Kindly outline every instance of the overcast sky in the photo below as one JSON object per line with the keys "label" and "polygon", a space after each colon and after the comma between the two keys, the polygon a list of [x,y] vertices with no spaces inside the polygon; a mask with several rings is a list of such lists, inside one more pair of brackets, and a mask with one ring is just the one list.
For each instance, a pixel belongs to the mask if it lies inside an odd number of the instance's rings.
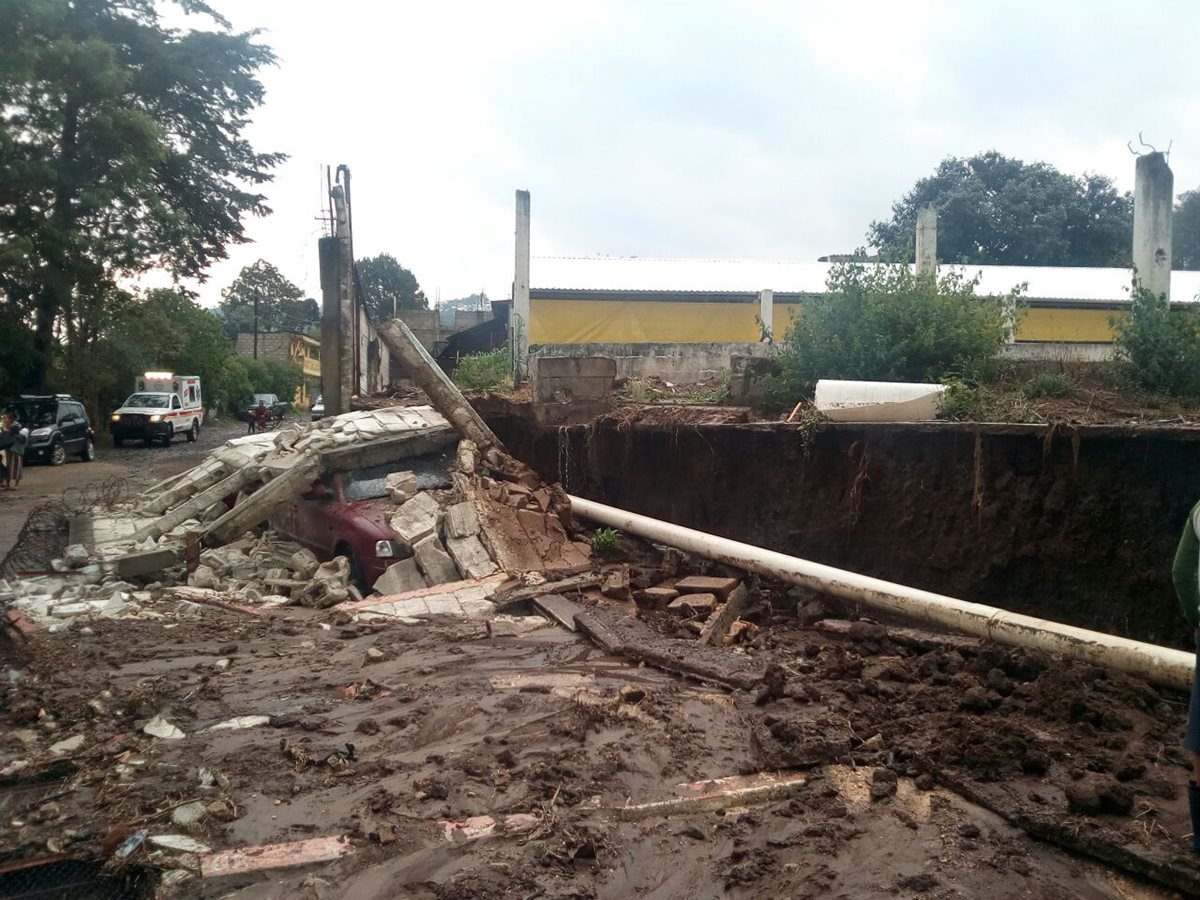
{"label": "overcast sky", "polygon": [[867,225],[944,157],[991,149],[1072,172],[1100,171],[1132,190],[1133,160],[1125,144],[1140,131],[1162,150],[1172,138],[1177,193],[1200,185],[1200,99],[1193,37],[1200,32],[1200,4],[1157,2],[760,2],[427,2],[368,0],[211,0],[240,29],[261,28],[280,65],[264,75],[268,95],[250,134],[258,149],[290,154],[267,190],[274,215],[248,222],[254,243],[235,248],[200,290],[201,302],[211,306],[242,266],[265,257],[316,298],[325,164],[352,167],[356,255],[390,252],[414,272],[428,295],[450,299],[484,289],[495,298],[509,296],[513,264],[513,191],[532,191],[533,285],[539,255],[619,255],[806,260],[863,245]]}

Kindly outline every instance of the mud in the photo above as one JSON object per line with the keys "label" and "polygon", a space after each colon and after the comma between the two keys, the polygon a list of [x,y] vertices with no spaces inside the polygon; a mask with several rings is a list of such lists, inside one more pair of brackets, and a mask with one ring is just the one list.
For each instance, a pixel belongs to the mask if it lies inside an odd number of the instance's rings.
{"label": "mud", "polygon": [[[0,769],[22,759],[29,764],[6,777],[0,795],[14,798],[0,827],[7,860],[58,848],[80,857],[103,855],[138,829],[188,835],[218,849],[346,833],[355,853],[340,860],[294,869],[190,881],[160,890],[185,897],[598,897],[953,896],[1166,897],[1111,863],[1178,889],[1200,888],[1200,870],[1185,851],[1186,811],[1178,789],[1187,771],[1175,746],[1183,720],[1179,698],[1091,667],[967,641],[915,640],[913,631],[873,622],[796,624],[776,612],[787,595],[764,585],[751,604],[761,628],[752,645],[699,651],[661,616],[631,617],[623,604],[580,596],[629,645],[656,646],[671,665],[702,668],[716,652],[753,682],[734,690],[605,653],[580,636],[549,626],[518,638],[489,638],[484,624],[338,626],[336,612],[286,608],[255,616],[215,610],[202,621],[97,621],[90,634],[38,635],[26,646],[5,645],[5,665],[21,673],[4,684]],[[763,805],[624,821],[607,810],[672,798],[684,783],[773,770],[804,771],[808,780],[792,797]],[[534,816],[533,826],[476,840],[446,835],[445,822],[516,813]],[[140,729],[159,714],[187,734],[178,741],[153,740]],[[142,848],[130,860],[169,871],[179,865],[168,852]],[[241,730],[204,730],[246,714],[271,717],[267,723]],[[1088,857],[1070,855],[1029,837],[1014,821]],[[189,825],[171,821],[199,800],[205,811]],[[77,734],[83,745],[57,756],[48,747]]]}
{"label": "mud", "polygon": [[490,425],[516,454],[571,492],[636,512],[896,582],[986,604],[1161,644],[1191,647],[1170,579],[1171,561],[1187,511],[1200,495],[1200,470],[1194,463],[1198,433],[1194,429],[956,425],[626,423],[610,418],[555,430],[537,426],[523,406],[494,404],[486,410]]}

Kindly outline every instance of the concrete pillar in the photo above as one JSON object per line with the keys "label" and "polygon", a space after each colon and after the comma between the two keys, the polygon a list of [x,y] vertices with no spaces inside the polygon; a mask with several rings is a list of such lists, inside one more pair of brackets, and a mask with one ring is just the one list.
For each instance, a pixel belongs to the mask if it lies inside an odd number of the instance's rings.
{"label": "concrete pillar", "polygon": [[1155,295],[1170,301],[1170,277],[1172,262],[1173,175],[1162,152],[1154,152],[1138,157],[1136,161],[1132,258],[1138,283]]}
{"label": "concrete pillar", "polygon": [[354,301],[353,262],[353,252],[348,208],[342,185],[335,185],[332,189],[336,220],[336,235],[338,247],[337,261],[339,394],[337,407],[333,409],[326,403],[326,415],[335,415],[350,411],[350,400],[357,392],[356,376],[358,355],[358,324]]}
{"label": "concrete pillar", "polygon": [[918,209],[916,227],[916,271],[918,275],[927,274],[937,275],[937,213],[932,203],[924,203]]}
{"label": "concrete pillar", "polygon": [[515,263],[513,290],[513,301],[510,319],[510,346],[513,358],[514,374],[514,384],[523,384],[528,379],[528,358],[530,307],[530,192],[519,189],[516,194]]}
{"label": "concrete pillar", "polygon": [[772,341],[774,337],[773,324],[773,290],[769,289],[759,291],[759,314],[760,328],[763,332],[760,340]]}

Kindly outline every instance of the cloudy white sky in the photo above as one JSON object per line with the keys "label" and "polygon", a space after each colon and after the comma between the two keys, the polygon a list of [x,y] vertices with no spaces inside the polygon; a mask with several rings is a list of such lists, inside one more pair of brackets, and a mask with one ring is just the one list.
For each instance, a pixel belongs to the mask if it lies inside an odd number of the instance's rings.
{"label": "cloudy white sky", "polygon": [[352,167],[356,255],[390,252],[412,269],[430,297],[449,299],[485,289],[491,297],[507,297],[512,277],[513,191],[532,191],[534,282],[538,255],[619,255],[806,260],[862,245],[867,225],[944,157],[992,149],[1073,172],[1099,171],[1132,189],[1133,160],[1125,144],[1140,131],[1161,149],[1171,140],[1177,193],[1200,184],[1200,93],[1192,38],[1200,32],[1200,4],[1181,2],[800,2],[622,0],[583,2],[412,2],[408,0],[211,0],[240,29],[261,28],[280,65],[264,75],[268,95],[251,131],[256,147],[290,154],[267,190],[274,215],[248,223],[254,243],[234,249],[199,292],[209,306],[244,264],[267,258],[313,296],[319,296],[316,241],[321,232],[325,164]]}

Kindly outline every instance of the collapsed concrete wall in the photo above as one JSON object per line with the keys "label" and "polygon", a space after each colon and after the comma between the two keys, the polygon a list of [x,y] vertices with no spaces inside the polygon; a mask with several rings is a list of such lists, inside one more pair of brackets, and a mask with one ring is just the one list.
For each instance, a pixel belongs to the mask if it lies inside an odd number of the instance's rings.
{"label": "collapsed concrete wall", "polygon": [[610,343],[552,344],[536,344],[529,346],[531,371],[536,373],[539,357],[608,357],[616,363],[615,377],[621,379],[658,377],[680,384],[693,383],[717,376],[723,370],[730,370],[732,356],[766,357],[770,353],[770,344],[732,342],[728,343],[651,343],[617,344]]}

